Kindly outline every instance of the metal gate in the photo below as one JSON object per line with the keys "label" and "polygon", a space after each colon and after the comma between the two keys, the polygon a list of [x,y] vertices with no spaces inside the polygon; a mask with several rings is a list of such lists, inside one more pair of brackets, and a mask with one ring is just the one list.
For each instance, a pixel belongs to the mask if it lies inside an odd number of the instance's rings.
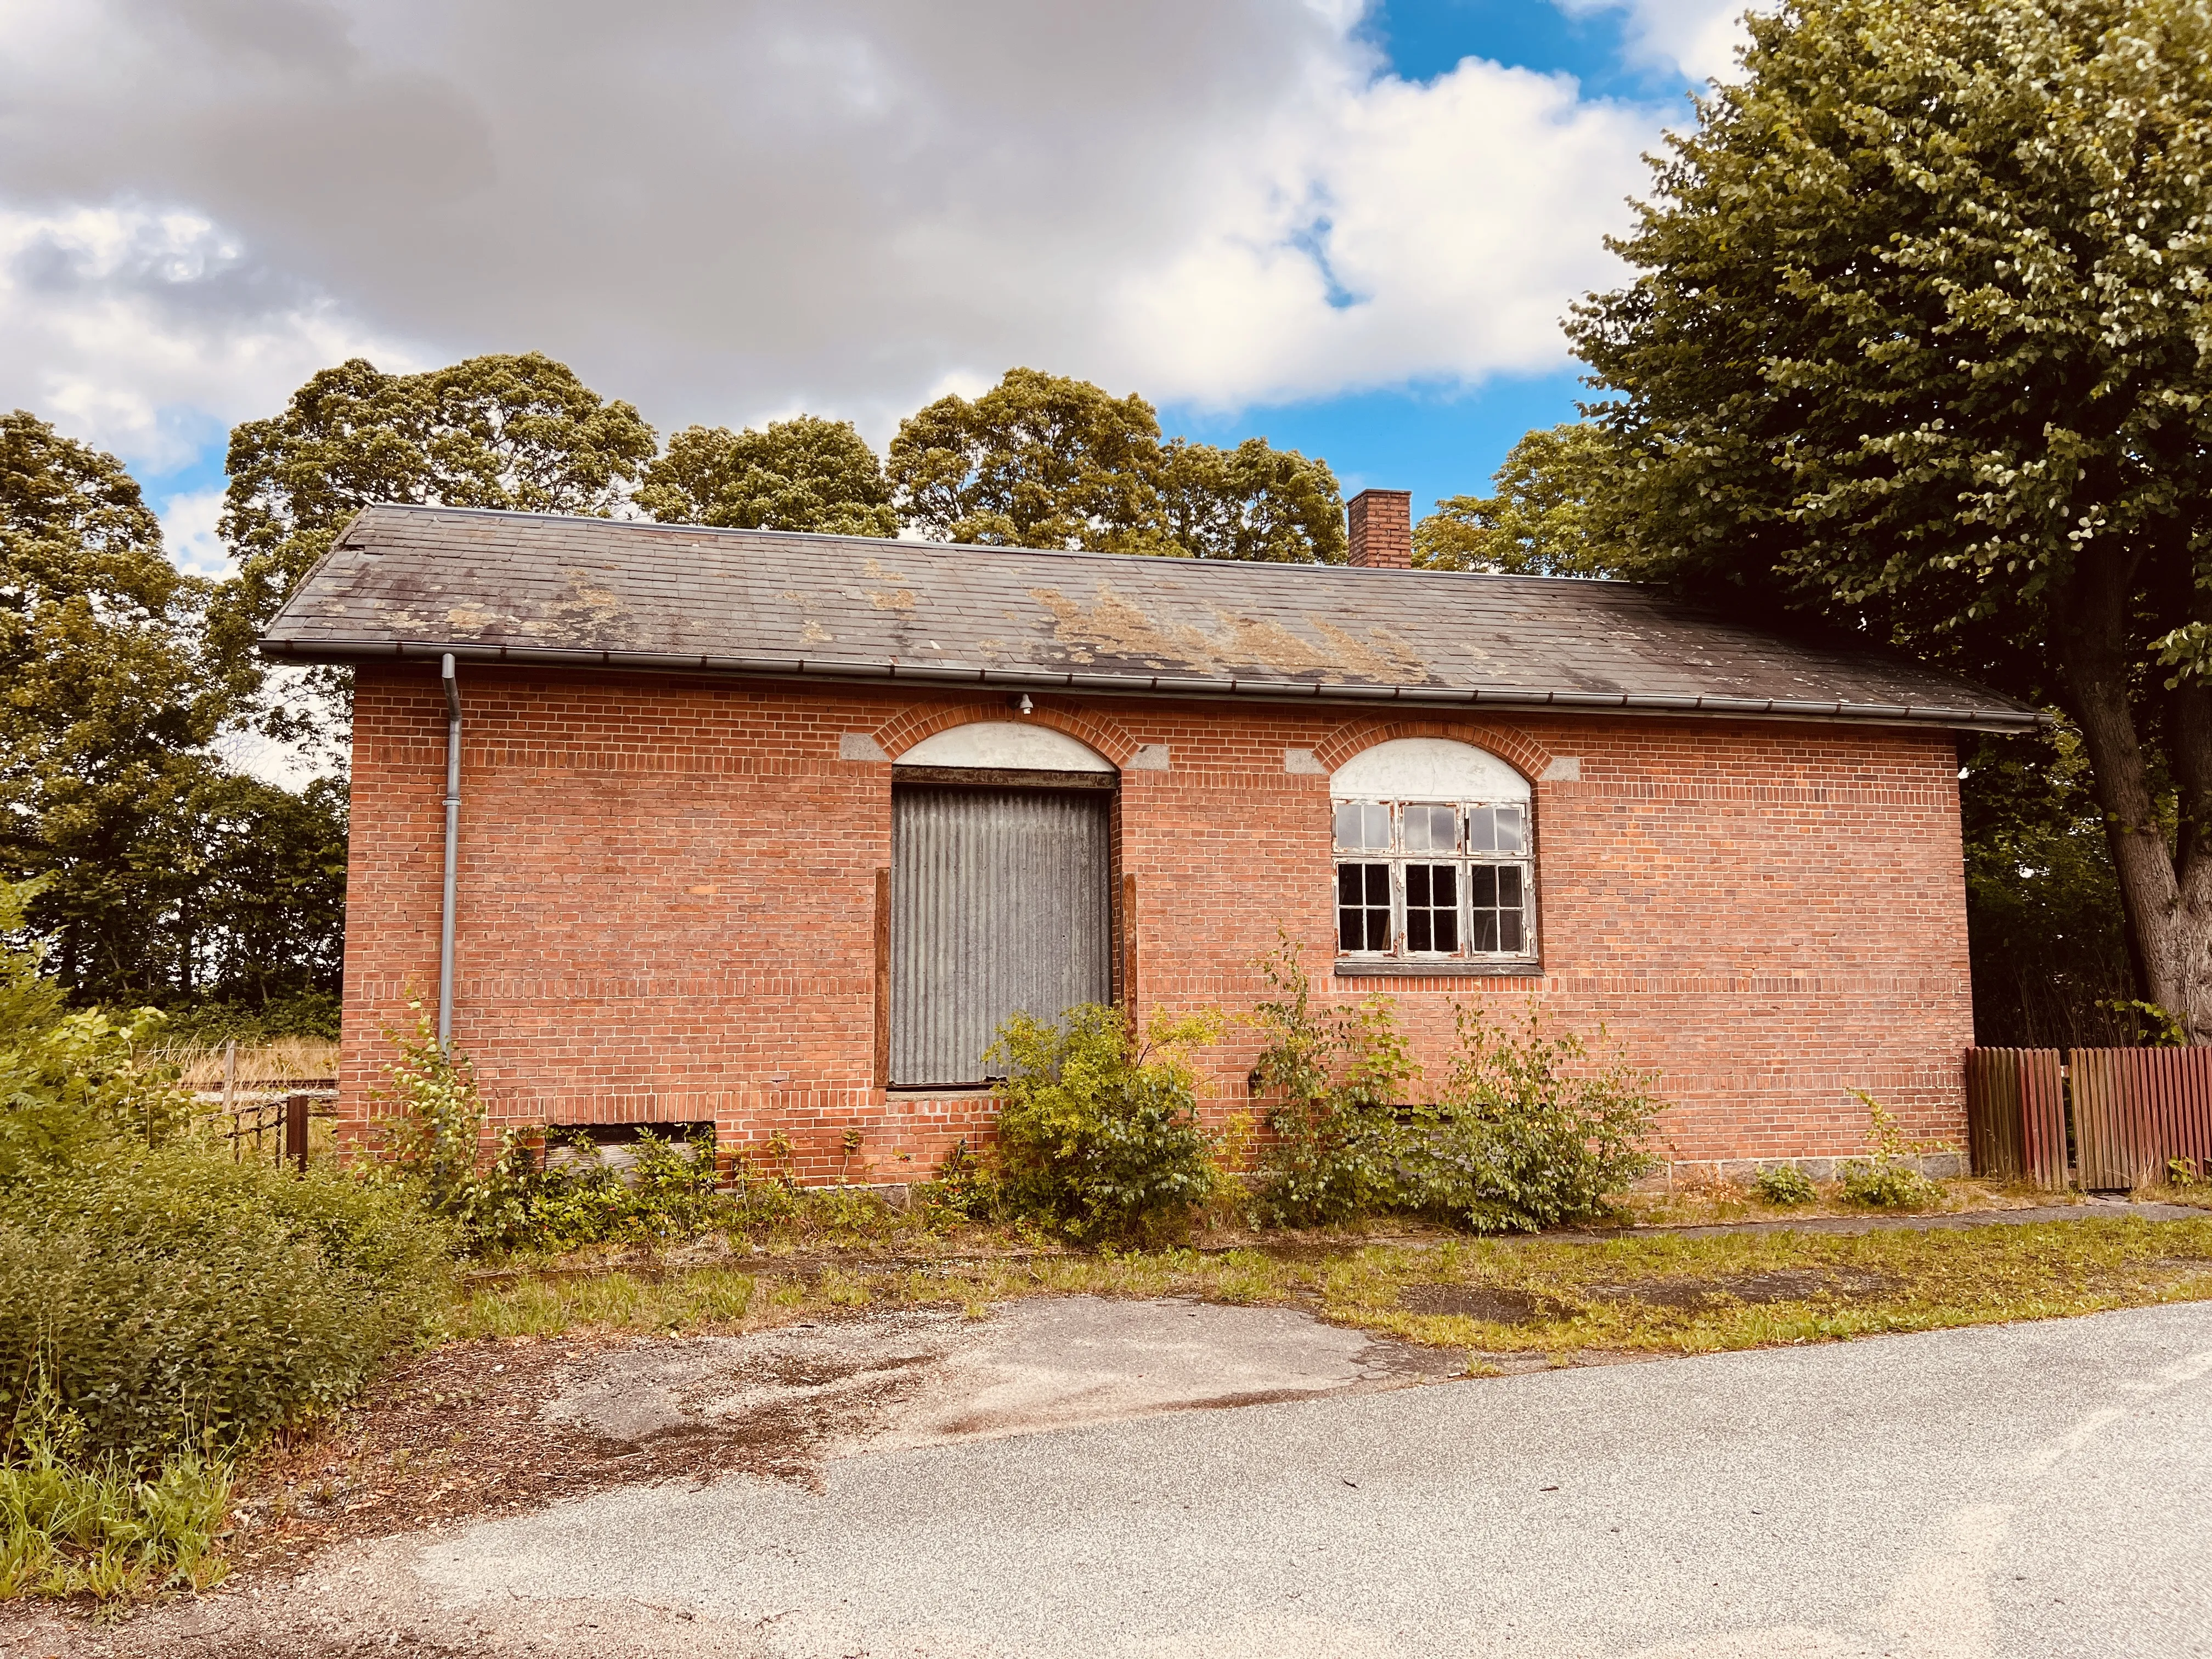
{"label": "metal gate", "polygon": [[977,1085],[985,1078],[982,1057],[1000,1024],[1018,1009],[1049,1022],[1071,1006],[1112,999],[1109,793],[1087,789],[901,787],[894,790],[890,961],[891,985],[890,1079],[896,1086]]}

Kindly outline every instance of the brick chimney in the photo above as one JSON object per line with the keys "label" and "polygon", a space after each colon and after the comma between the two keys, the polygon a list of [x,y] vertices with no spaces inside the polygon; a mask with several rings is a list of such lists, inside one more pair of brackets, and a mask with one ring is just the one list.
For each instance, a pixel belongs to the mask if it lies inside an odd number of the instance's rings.
{"label": "brick chimney", "polygon": [[1369,489],[1354,496],[1347,505],[1350,565],[1369,568],[1409,568],[1412,551],[1410,491]]}

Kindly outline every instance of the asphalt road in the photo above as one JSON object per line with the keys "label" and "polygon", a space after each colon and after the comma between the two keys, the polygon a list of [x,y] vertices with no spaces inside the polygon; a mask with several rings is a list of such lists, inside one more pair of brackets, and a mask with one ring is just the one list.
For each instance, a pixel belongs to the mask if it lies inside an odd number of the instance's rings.
{"label": "asphalt road", "polygon": [[691,1626],[774,1655],[1616,1656],[2157,1656],[2212,1654],[2212,1307],[2201,1304],[2027,1325],[1553,1373],[1135,1421],[848,1459],[829,1466],[820,1492],[747,1477],[696,1492],[624,1491],[429,1545],[404,1565],[436,1603],[459,1612],[617,1589],[616,1600],[692,1613]]}
{"label": "asphalt road", "polygon": [[1632,1656],[1685,1659],[2212,1655],[2212,1305],[2197,1304],[2026,1325],[1551,1372],[1167,1415],[843,1456],[823,1465],[819,1488],[747,1475],[701,1488],[627,1488],[438,1537],[386,1540],[330,1558],[282,1595],[222,1597],[189,1614],[136,1621],[110,1651],[724,1656],[1052,1656],[1303,1659],[1358,1656]]}

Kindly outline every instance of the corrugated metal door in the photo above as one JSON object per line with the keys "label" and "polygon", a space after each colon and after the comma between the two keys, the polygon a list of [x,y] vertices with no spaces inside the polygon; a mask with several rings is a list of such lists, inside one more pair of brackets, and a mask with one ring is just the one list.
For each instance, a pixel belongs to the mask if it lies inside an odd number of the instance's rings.
{"label": "corrugated metal door", "polygon": [[1109,794],[1097,790],[904,787],[895,789],[891,915],[891,1081],[907,1087],[969,1084],[983,1080],[982,1056],[1003,1020],[1018,1009],[1048,1021],[1078,1003],[1108,1001],[1111,995]]}

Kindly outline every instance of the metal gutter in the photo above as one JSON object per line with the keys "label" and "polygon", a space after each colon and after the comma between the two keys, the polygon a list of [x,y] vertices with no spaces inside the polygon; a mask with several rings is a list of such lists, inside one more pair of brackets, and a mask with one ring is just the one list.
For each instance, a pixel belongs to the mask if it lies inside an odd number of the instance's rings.
{"label": "metal gutter", "polygon": [[1638,714],[1921,726],[2002,733],[2028,732],[2050,724],[2049,716],[2037,710],[1883,704],[1676,694],[1595,692],[1510,687],[1480,688],[1328,684],[1300,681],[1061,672],[1054,671],[572,648],[458,645],[417,641],[327,641],[313,643],[264,640],[263,654],[289,660],[337,663],[439,659],[526,666],[559,666],[785,679],[873,680],[938,687],[957,685],[1122,696],[1337,703],[1583,711],[1613,710]]}

